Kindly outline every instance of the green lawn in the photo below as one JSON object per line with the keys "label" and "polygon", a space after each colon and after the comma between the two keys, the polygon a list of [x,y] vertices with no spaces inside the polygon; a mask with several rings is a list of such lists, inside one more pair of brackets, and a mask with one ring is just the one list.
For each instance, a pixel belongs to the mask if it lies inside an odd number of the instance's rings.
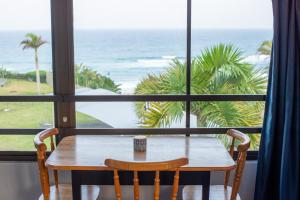
{"label": "green lawn", "polygon": [[32,102],[34,103],[28,102],[14,102],[6,103],[0,102],[0,128],[40,128],[46,126],[49,124],[53,124],[53,103],[49,102]]}
{"label": "green lawn", "polygon": [[32,135],[0,135],[0,151],[34,151],[35,149],[33,144],[33,140],[34,136]]}
{"label": "green lawn", "polygon": [[[4,87],[0,87],[0,96],[3,95],[37,95],[37,87],[35,82],[23,80],[13,79],[6,79],[6,82]],[[44,83],[41,83],[40,88],[41,86],[41,94],[49,94],[53,93],[53,88],[48,85]]]}
{"label": "green lawn", "polygon": [[[0,151],[31,151],[35,150],[33,143],[33,135],[0,135]],[[34,128],[42,128],[36,125],[41,124],[41,118],[35,117],[30,117],[31,120],[17,120],[21,122],[22,123],[10,123],[11,127],[5,126],[0,128],[33,128],[29,126],[30,125],[36,126]],[[79,124],[83,124],[87,125],[89,124],[94,125],[96,124],[101,126],[102,122],[89,116],[79,112],[76,113],[77,119],[77,123]],[[5,120],[2,114],[0,114],[0,125],[2,126],[4,121],[11,121],[9,120]],[[49,122],[52,121],[53,118],[48,118]],[[46,104],[49,104],[45,106],[48,106],[51,110],[49,103]],[[30,106],[34,108],[39,106]],[[18,119],[21,117],[17,115],[16,115]],[[36,115],[31,115],[34,116]],[[26,126],[28,127],[23,127]]]}
{"label": "green lawn", "polygon": [[[54,108],[53,103],[49,102],[0,102],[0,128],[47,128],[53,126],[54,114]],[[16,150],[29,151],[34,149],[33,142],[33,136],[5,135],[0,135],[0,151],[14,151]],[[11,80],[13,79],[7,81],[4,87],[0,87],[0,95],[36,95],[36,83],[28,81],[20,80]],[[101,126],[104,124],[102,122],[92,117],[77,111],[76,116],[78,125],[83,124],[87,126],[91,125],[92,127],[97,126]],[[52,93],[52,88],[46,84],[41,84],[42,94],[48,94]]]}

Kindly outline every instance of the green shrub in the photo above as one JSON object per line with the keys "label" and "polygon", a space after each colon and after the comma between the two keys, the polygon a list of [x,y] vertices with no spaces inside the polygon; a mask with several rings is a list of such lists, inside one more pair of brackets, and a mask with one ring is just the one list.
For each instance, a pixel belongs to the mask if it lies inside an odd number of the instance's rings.
{"label": "green shrub", "polygon": [[94,89],[101,88],[109,90],[114,92],[119,93],[120,91],[119,85],[115,84],[113,80],[110,78],[102,75],[96,71],[82,64],[80,65],[76,65],[75,68],[75,73],[76,85],[77,85]]}
{"label": "green shrub", "polygon": [[[36,82],[36,72],[34,71],[30,71],[32,72],[26,72],[28,73],[24,74],[24,76],[26,80],[30,80]],[[41,83],[45,83],[47,82],[46,78],[47,72],[43,70],[40,70],[40,79]]]}
{"label": "green shrub", "polygon": [[[12,72],[5,69],[6,68],[1,67],[0,70],[0,78],[16,79],[25,80],[36,82],[36,71],[32,71],[25,73]],[[46,83],[46,76],[47,72],[44,70],[40,70],[40,77],[41,83]]]}

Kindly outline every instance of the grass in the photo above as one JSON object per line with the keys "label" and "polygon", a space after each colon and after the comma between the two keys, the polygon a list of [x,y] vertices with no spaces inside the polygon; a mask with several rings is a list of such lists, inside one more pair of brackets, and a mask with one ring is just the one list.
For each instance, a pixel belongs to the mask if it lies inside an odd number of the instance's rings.
{"label": "grass", "polygon": [[33,143],[33,140],[34,136],[32,135],[1,135],[0,138],[0,151],[31,151],[35,150]]}
{"label": "grass", "polygon": [[[6,82],[4,87],[0,87],[0,96],[3,95],[37,95],[37,87],[35,82],[23,80],[13,79],[6,79]],[[41,86],[41,94],[44,95],[53,93],[53,88],[48,85],[44,83],[41,83],[40,88]]]}
{"label": "grass", "polygon": [[[33,143],[33,141],[34,135],[0,135],[0,151],[34,151],[35,149]],[[31,117],[30,120],[24,120],[20,122],[22,123],[18,123],[18,127],[16,127],[16,122],[15,124],[11,123],[11,127],[5,127],[7,128],[31,128],[33,127],[24,127],[25,126],[29,126],[30,124],[36,127],[33,128],[40,128],[42,128],[37,125],[41,124],[41,119],[37,117]],[[80,124],[101,124],[102,122],[96,119],[82,113],[78,112],[76,114],[77,118],[77,122]],[[0,114],[0,126],[2,126],[4,120],[2,119],[4,118],[2,114]],[[53,116],[52,118],[48,118],[49,122],[53,120]],[[33,107],[37,107],[35,106],[30,106]],[[25,125],[23,127],[21,125]],[[47,117],[43,118],[46,119]],[[17,117],[20,118],[20,116]],[[46,105],[49,106],[51,105]],[[34,116],[36,115],[31,115]]]}
{"label": "grass", "polygon": [[[53,112],[53,103],[47,102],[41,102],[43,103],[37,102],[11,102],[9,103],[0,103],[0,128],[46,128],[53,125],[53,121],[54,117]],[[85,114],[77,112],[76,117],[77,119],[77,123],[84,124],[94,124],[101,123],[100,121]]]}
{"label": "grass", "polygon": [[[49,102],[0,102],[0,128],[44,128],[53,127],[54,113],[54,107],[53,103]],[[9,135],[9,132],[8,135],[0,135],[0,151],[30,151],[34,150],[33,141],[34,136],[30,135]],[[36,95],[36,83],[34,82],[22,80],[8,79],[4,87],[0,87],[0,95]],[[90,125],[95,126],[102,126],[104,123],[96,119],[83,113],[77,112],[76,115],[77,120],[77,124],[83,124],[86,126]],[[41,94],[48,94],[52,93],[52,89],[49,85],[42,83],[41,86]]]}
{"label": "grass", "polygon": [[53,103],[47,102],[41,102],[43,103],[37,102],[20,102],[12,102],[8,103],[0,103],[0,128],[40,128],[49,124],[53,124]]}

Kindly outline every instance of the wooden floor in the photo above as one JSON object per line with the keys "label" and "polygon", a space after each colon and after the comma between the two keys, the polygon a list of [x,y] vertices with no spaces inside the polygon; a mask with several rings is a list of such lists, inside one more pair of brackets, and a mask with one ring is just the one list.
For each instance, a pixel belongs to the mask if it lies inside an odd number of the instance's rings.
{"label": "wooden floor", "polygon": [[[228,186],[226,191],[225,189],[224,191],[224,186],[222,185],[211,185],[210,188],[210,195],[209,199],[212,200],[230,200],[231,190],[232,188]],[[183,200],[201,200],[202,198],[202,186],[185,186],[183,190]],[[240,200],[240,196],[238,194],[237,199],[238,200]]]}
{"label": "wooden floor", "polygon": [[[50,198],[49,200],[72,200],[72,186],[68,184],[60,184],[58,190],[53,186],[51,187]],[[96,200],[99,194],[100,188],[99,186],[82,186],[82,200]],[[44,200],[44,198],[42,194],[39,198],[39,200]]]}

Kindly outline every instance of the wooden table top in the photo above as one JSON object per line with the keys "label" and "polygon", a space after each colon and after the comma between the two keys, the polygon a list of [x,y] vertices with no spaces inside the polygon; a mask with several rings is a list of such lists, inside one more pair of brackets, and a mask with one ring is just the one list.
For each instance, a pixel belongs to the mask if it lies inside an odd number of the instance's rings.
{"label": "wooden table top", "polygon": [[150,136],[147,140],[147,151],[144,153],[136,153],[133,149],[133,136],[106,136],[84,135],[66,137],[61,141],[54,152],[48,157],[46,164],[48,168],[60,170],[112,170],[107,167],[104,164],[105,159],[109,158],[127,161],[138,162],[153,162],[170,160],[182,157],[189,157],[189,165],[182,167],[181,171],[222,171],[232,169],[235,167],[235,163],[219,139],[210,137],[199,137],[193,136],[189,137],[179,136]]}

